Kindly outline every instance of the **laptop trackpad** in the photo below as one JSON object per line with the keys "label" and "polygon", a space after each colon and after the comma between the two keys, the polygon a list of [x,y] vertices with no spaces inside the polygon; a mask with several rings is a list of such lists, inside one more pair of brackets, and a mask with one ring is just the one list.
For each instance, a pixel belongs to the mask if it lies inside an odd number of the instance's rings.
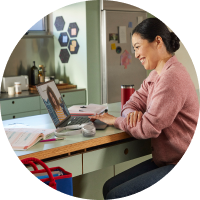
{"label": "laptop trackpad", "polygon": [[95,127],[96,127],[96,130],[104,130],[108,125],[105,123],[99,120],[96,120],[93,122]]}

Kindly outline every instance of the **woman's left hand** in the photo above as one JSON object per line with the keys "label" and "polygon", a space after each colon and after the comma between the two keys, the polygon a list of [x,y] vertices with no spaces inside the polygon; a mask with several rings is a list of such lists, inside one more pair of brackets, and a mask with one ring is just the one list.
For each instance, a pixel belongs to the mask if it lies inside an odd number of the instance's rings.
{"label": "woman's left hand", "polygon": [[94,116],[90,116],[88,117],[92,120],[90,121],[95,121],[97,119],[109,125],[114,125],[114,123],[117,118],[118,117],[115,117],[107,113],[102,114],[98,115],[98,114]]}

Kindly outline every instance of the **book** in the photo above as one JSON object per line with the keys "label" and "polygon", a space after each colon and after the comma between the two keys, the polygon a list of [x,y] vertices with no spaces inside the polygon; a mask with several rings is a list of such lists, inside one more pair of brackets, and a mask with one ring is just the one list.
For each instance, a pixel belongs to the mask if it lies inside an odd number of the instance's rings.
{"label": "book", "polygon": [[69,111],[72,116],[74,115],[85,116],[89,116],[99,114],[103,112],[108,109],[107,105],[91,104],[87,105],[75,105],[68,108]]}
{"label": "book", "polygon": [[5,131],[9,141],[14,151],[15,150],[26,150],[31,147],[38,142],[43,139],[49,139],[55,136],[55,129],[46,129],[28,128],[5,128]]}

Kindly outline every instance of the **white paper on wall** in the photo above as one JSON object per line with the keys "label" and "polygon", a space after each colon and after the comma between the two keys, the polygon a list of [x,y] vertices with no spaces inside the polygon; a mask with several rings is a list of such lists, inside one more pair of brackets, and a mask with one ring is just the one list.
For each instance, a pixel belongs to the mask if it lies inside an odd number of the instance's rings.
{"label": "white paper on wall", "polygon": [[126,36],[126,26],[119,26],[119,43],[127,43]]}

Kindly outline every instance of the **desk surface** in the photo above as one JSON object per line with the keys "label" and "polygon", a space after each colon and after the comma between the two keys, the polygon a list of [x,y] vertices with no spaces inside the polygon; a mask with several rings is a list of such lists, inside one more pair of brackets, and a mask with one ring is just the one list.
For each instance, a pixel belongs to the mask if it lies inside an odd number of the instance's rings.
{"label": "desk surface", "polygon": [[[129,138],[131,137],[128,134],[114,127],[110,126],[103,130],[97,130],[95,137],[85,137],[81,134],[72,136],[64,136],[65,140],[58,141],[38,143],[29,149],[24,151],[15,151],[16,155],[21,159],[29,157],[35,157],[39,159],[45,159],[65,154],[70,154],[78,151],[97,146]],[[50,129],[55,127],[48,113],[43,115],[40,115],[28,117],[9,120],[3,121],[4,127],[10,127],[14,126],[23,127],[36,128],[34,127],[41,128],[46,128]],[[117,117],[120,115],[120,111],[121,105],[119,102],[114,104],[109,104],[108,107],[109,113]]]}

